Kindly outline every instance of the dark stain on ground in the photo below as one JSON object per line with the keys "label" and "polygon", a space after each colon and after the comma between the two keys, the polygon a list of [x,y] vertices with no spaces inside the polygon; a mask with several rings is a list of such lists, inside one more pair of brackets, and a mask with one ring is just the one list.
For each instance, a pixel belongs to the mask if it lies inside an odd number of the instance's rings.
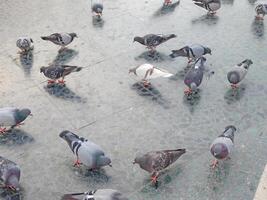
{"label": "dark stain on ground", "polygon": [[24,131],[20,129],[11,129],[13,130],[9,130],[8,132],[1,135],[0,136],[0,145],[6,145],[10,146],[15,145],[21,145],[26,143],[30,143],[34,141],[34,139],[31,135]]}

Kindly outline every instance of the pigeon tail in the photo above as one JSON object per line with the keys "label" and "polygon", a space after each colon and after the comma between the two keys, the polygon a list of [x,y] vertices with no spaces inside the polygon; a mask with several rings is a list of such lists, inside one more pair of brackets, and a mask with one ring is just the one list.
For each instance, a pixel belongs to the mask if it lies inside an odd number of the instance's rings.
{"label": "pigeon tail", "polygon": [[173,38],[178,37],[174,34],[172,34],[164,36],[164,41],[166,41]]}
{"label": "pigeon tail", "polygon": [[222,137],[226,137],[231,139],[233,143],[234,141],[234,134],[236,131],[237,130],[235,126],[231,125],[230,125],[226,127],[225,128],[225,129],[222,135],[220,136]]}
{"label": "pigeon tail", "polygon": [[41,39],[45,40],[49,40],[51,38],[48,36],[41,36]]}

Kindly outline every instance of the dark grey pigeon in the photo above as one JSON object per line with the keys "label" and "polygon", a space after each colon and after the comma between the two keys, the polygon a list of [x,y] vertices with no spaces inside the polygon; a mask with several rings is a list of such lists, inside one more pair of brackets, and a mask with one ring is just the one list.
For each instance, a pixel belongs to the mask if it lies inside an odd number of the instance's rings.
{"label": "dark grey pigeon", "polygon": [[218,9],[220,9],[221,5],[221,1],[219,0],[193,0],[193,1],[195,4],[196,5],[201,7],[207,10],[209,14],[215,14]]}
{"label": "dark grey pigeon", "polygon": [[100,18],[102,15],[103,9],[103,5],[102,1],[97,0],[93,0],[92,3],[92,11],[94,15]]}
{"label": "dark grey pigeon", "polygon": [[33,40],[29,37],[19,37],[16,43],[17,47],[21,49],[23,53],[26,52],[27,52],[33,49],[34,48],[33,45]]}
{"label": "dark grey pigeon", "polygon": [[215,168],[218,164],[218,160],[223,160],[229,158],[234,149],[234,134],[236,131],[237,130],[235,126],[230,125],[228,126],[227,126],[222,134],[217,138],[213,141],[210,147],[210,151],[212,155],[216,158],[212,163],[212,168]]}
{"label": "dark grey pigeon", "polygon": [[9,127],[10,125],[11,129],[12,129],[17,126],[21,125],[21,124],[29,115],[33,115],[31,114],[31,110],[27,108],[21,109],[16,108],[12,107],[3,107],[5,108],[0,108],[0,134],[6,133],[7,129],[2,127]]}
{"label": "dark grey pigeon", "polygon": [[231,87],[235,89],[235,88],[239,87],[236,85],[241,82],[245,77],[248,71],[250,65],[254,63],[249,59],[247,59],[243,61],[235,66],[234,67],[231,71],[227,73],[227,77],[229,82],[231,83]]}
{"label": "dark grey pigeon", "polygon": [[111,166],[111,161],[105,154],[102,148],[94,143],[69,131],[62,131],[59,136],[65,140],[68,144],[72,151],[77,157],[77,159],[74,165],[79,166],[80,164],[84,164],[86,166],[90,169],[99,169],[100,167],[107,166],[107,165]]}
{"label": "dark grey pigeon", "polygon": [[60,45],[62,47],[61,50],[66,46],[72,42],[75,37],[77,37],[77,34],[75,33],[54,33],[48,36],[41,36],[41,39],[50,41],[57,45]]}
{"label": "dark grey pigeon", "polygon": [[5,158],[0,156],[0,179],[3,183],[6,188],[13,190],[19,190],[20,171],[20,167],[15,163]]}
{"label": "dark grey pigeon", "polygon": [[170,150],[152,151],[145,154],[146,155],[138,156],[136,157],[133,163],[137,163],[141,166],[139,167],[147,171],[152,174],[151,178],[153,183],[156,183],[160,172],[176,161],[179,157],[185,153],[187,151],[184,149],[176,149],[174,150]]}
{"label": "dark grey pigeon", "polygon": [[177,57],[187,57],[189,61],[189,63],[193,60],[194,60],[203,56],[203,55],[210,54],[211,56],[211,49],[202,45],[196,44],[192,44],[194,45],[186,46],[178,50],[172,50],[172,54],[171,52],[170,57],[174,58]]}
{"label": "dark grey pigeon", "polygon": [[256,19],[263,20],[265,15],[266,15],[267,11],[267,4],[260,4],[256,6],[255,10],[257,14]]}
{"label": "dark grey pigeon", "polygon": [[152,51],[155,51],[155,48],[159,45],[173,38],[178,37],[174,34],[165,35],[159,34],[149,34],[142,37],[140,37],[138,36],[134,37],[134,41],[138,42],[143,45],[144,45],[149,49]]}
{"label": "dark grey pigeon", "polygon": [[62,78],[62,80],[57,81],[64,84],[65,83],[64,79],[65,77],[73,72],[78,72],[83,68],[81,67],[67,65],[63,65],[55,64],[57,65],[53,65],[46,67],[44,67],[44,66],[40,68],[40,73],[43,73],[46,77],[52,79],[47,81],[49,82],[47,83],[54,83],[57,79]]}
{"label": "dark grey pigeon", "polygon": [[[69,194],[65,194],[61,199],[62,200],[128,200],[123,194],[116,190],[110,189],[100,189],[98,190],[88,191],[86,192]],[[81,197],[76,197],[79,196]]]}
{"label": "dark grey pigeon", "polygon": [[197,88],[198,87],[199,87],[202,81],[205,68],[204,65],[205,61],[206,63],[206,58],[204,57],[199,57],[191,68],[187,73],[185,76],[184,81],[184,83],[188,86],[188,90],[185,90],[185,94],[191,94],[192,92],[196,92]]}

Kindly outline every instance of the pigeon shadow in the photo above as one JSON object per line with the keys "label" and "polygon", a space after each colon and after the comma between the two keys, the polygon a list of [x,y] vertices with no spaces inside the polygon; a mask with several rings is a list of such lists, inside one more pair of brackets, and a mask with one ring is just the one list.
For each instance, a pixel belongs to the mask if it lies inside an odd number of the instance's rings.
{"label": "pigeon shadow", "polygon": [[102,28],[104,25],[105,21],[100,17],[101,18],[93,16],[92,19],[92,25],[97,28]]}
{"label": "pigeon shadow", "polygon": [[161,105],[165,108],[169,108],[168,102],[164,99],[163,98],[160,92],[151,84],[149,86],[145,87],[142,82],[137,82],[131,86],[131,89],[136,90],[137,94],[143,97],[145,97],[154,101]]}
{"label": "pigeon shadow", "polygon": [[168,14],[174,11],[176,7],[180,4],[180,0],[176,2],[171,4],[172,5],[167,5],[163,4],[162,7],[157,10],[153,15],[154,17],[158,17],[163,15]]}
{"label": "pigeon shadow", "polygon": [[202,92],[198,87],[197,91],[194,92],[188,95],[185,94],[183,98],[183,102],[189,109],[191,113],[193,113],[196,107],[199,103],[201,99],[201,92]]}
{"label": "pigeon shadow", "polygon": [[73,101],[71,102],[85,103],[86,101],[87,100],[79,96],[65,85],[60,84],[56,83],[52,83],[54,84],[49,84],[45,86],[44,87],[45,90],[49,95],[66,100]]}
{"label": "pigeon shadow", "polygon": [[221,0],[222,4],[231,5],[233,5],[234,1],[235,0],[222,0],[222,2]]}
{"label": "pigeon shadow", "polygon": [[23,194],[22,196],[21,191],[16,192],[4,189],[1,188],[0,191],[0,198],[6,200],[23,200]]}
{"label": "pigeon shadow", "polygon": [[28,51],[28,52],[23,53],[25,52],[20,53],[20,62],[25,74],[25,76],[30,76],[32,67],[33,67],[33,55],[32,51]]}
{"label": "pigeon shadow", "polygon": [[22,145],[28,143],[30,143],[34,141],[34,139],[31,135],[24,131],[20,129],[14,129],[16,128],[9,130],[7,133],[0,135],[0,145],[5,145],[9,146]]}
{"label": "pigeon shadow", "polygon": [[257,0],[248,0],[249,4],[254,5],[256,4],[254,3],[258,1]]}
{"label": "pigeon shadow", "polygon": [[64,64],[68,62],[74,58],[74,57],[78,55],[78,51],[76,51],[72,49],[71,49],[66,48],[58,52],[58,53],[56,57],[53,61],[52,64]]}
{"label": "pigeon shadow", "polygon": [[217,24],[219,20],[219,17],[216,15],[212,15],[206,14],[198,18],[194,19],[191,21],[193,25],[194,24],[206,24],[210,26],[213,25]]}
{"label": "pigeon shadow", "polygon": [[251,28],[251,30],[254,36],[256,36],[258,38],[263,38],[264,36],[264,24],[263,20],[258,20],[255,18],[252,23]]}
{"label": "pigeon shadow", "polygon": [[87,167],[83,167],[81,168],[80,168],[78,172],[85,180],[90,182],[90,183],[94,185],[97,184],[104,184],[108,182],[110,178],[111,177],[107,175],[105,170],[102,168],[98,170],[89,170],[85,168]]}
{"label": "pigeon shadow", "polygon": [[155,51],[157,52],[154,52],[147,51],[142,53],[139,56],[135,57],[135,60],[145,59],[146,61],[151,62],[162,62],[168,60],[172,60],[168,55]]}
{"label": "pigeon shadow", "polygon": [[238,101],[244,96],[246,88],[246,85],[244,84],[240,84],[240,86],[236,89],[229,88],[226,92],[224,96],[224,98],[228,104],[230,104]]}

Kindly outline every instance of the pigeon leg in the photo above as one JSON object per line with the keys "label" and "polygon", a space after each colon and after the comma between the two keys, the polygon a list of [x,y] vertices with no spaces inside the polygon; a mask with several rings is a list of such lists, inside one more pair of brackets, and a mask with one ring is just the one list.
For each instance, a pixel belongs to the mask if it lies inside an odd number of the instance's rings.
{"label": "pigeon leg", "polygon": [[188,64],[189,64],[194,60],[192,58],[188,58]]}
{"label": "pigeon leg", "polygon": [[147,88],[148,87],[152,84],[146,80],[143,80],[143,86]]}
{"label": "pigeon leg", "polygon": [[158,172],[154,172],[151,177],[151,180],[153,184],[157,184],[158,180],[159,173]]}
{"label": "pigeon leg", "polygon": [[211,165],[210,165],[213,170],[214,168],[215,170],[216,166],[217,168],[219,163],[217,159],[216,159],[212,161]]}
{"label": "pigeon leg", "polygon": [[78,167],[82,166],[80,165],[82,164],[78,158],[77,156],[77,159],[74,164],[73,166]]}
{"label": "pigeon leg", "polygon": [[55,80],[48,80],[48,84],[51,84],[55,83]]}
{"label": "pigeon leg", "polygon": [[254,17],[258,20],[263,20],[264,19],[263,16],[258,15]]}
{"label": "pigeon leg", "polygon": [[193,92],[191,88],[189,88],[185,90],[184,93],[185,95],[189,95],[193,93],[191,92]]}
{"label": "pigeon leg", "polygon": [[60,53],[60,52],[64,51],[66,47],[65,46],[61,46],[61,47],[58,52]]}
{"label": "pigeon leg", "polygon": [[238,89],[238,85],[236,84],[231,84],[232,89]]}
{"label": "pigeon leg", "polygon": [[0,135],[6,133],[7,129],[5,128],[1,128],[0,126]]}

